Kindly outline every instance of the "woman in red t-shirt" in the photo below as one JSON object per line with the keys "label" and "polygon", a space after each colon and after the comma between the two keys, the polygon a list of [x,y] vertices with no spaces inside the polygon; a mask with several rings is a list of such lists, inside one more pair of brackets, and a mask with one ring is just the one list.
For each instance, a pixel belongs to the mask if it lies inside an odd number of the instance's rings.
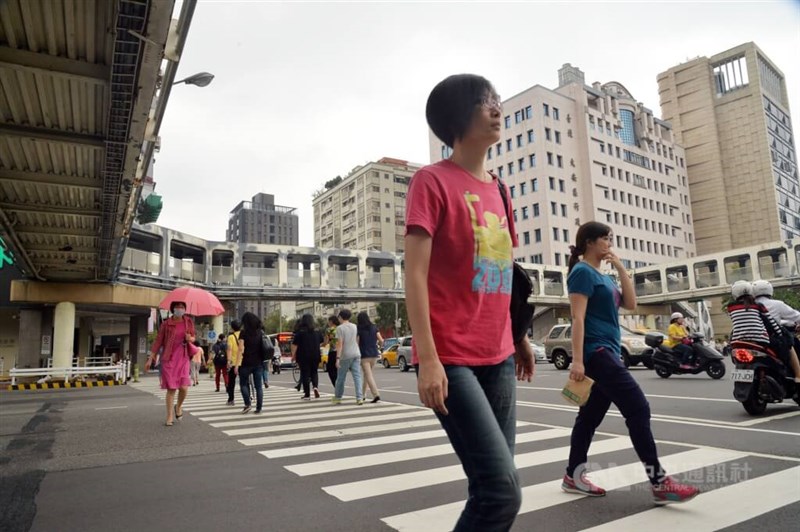
{"label": "woman in red t-shirt", "polygon": [[426,117],[431,130],[441,139],[450,158],[420,169],[411,180],[407,201],[405,251],[406,299],[410,323],[414,332],[412,361],[417,369],[419,396],[424,405],[434,410],[460,459],[469,480],[469,498],[454,530],[509,530],[521,504],[521,492],[513,458],[515,435],[515,377],[530,381],[534,370],[532,352],[527,337],[515,347],[512,338],[509,308],[513,270],[512,247],[516,244],[513,220],[507,216],[496,177],[483,168],[487,151],[500,141],[502,104],[493,86],[481,76],[464,74],[447,77],[434,88],[427,101]]}

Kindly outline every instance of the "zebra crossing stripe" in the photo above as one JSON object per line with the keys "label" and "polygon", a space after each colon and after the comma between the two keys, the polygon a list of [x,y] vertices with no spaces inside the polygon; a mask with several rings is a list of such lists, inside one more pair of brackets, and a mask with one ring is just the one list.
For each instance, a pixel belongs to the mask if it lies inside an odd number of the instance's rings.
{"label": "zebra crossing stripe", "polygon": [[[423,458],[453,454],[453,449],[450,443],[445,444],[371,454],[285,466],[286,469],[300,476],[305,476],[335,472],[345,470],[405,461],[409,461]],[[518,444],[569,436],[571,431],[564,429],[550,429],[520,434],[517,435],[516,442]],[[389,444],[397,442],[398,438],[387,438]],[[337,444],[336,451],[343,448]]]}
{"label": "zebra crossing stripe", "polygon": [[[407,532],[446,532],[451,530],[464,507],[466,500],[393,516],[381,519],[384,523],[398,531]],[[718,449],[701,448],[660,457],[662,466],[669,474],[676,475],[684,472],[703,468],[727,461],[736,460],[746,457],[747,453]],[[559,479],[521,488],[523,499],[519,514],[529,513],[561,504],[572,502],[585,496],[561,492],[561,479]],[[637,462],[593,472],[589,475],[592,481],[607,490],[626,488],[644,482],[646,478],[642,464]],[[600,441],[592,444],[592,454],[595,454],[595,447]],[[568,454],[564,453],[561,458],[566,463]],[[660,515],[657,519],[666,519],[666,515]],[[726,502],[725,506],[730,512],[730,505]],[[617,526],[615,530],[628,530]],[[641,530],[649,530],[649,526]],[[688,527],[694,532],[694,527]]]}
{"label": "zebra crossing stripe", "polygon": [[340,438],[346,436],[368,434],[398,430],[404,430],[441,424],[436,417],[427,419],[396,423],[358,427],[347,427],[334,430],[306,432],[264,437],[251,438],[239,440],[239,443],[247,446],[264,445],[314,440],[321,439],[329,439]]}
{"label": "zebra crossing stripe", "polygon": [[432,412],[425,410],[415,410],[401,413],[348,418],[342,419],[320,419],[310,422],[268,426],[238,429],[223,431],[226,435],[233,436],[242,436],[275,432],[318,428],[325,427],[349,425],[407,418],[424,416],[429,417],[433,416]]}
{"label": "zebra crossing stripe", "polygon": [[[429,486],[465,479],[462,466],[460,464],[370,479],[331,486],[321,488],[331,495],[343,501],[351,501]],[[522,454],[515,457],[515,462],[518,469],[556,462],[565,459],[569,452],[569,447],[561,447]],[[631,448],[630,438],[622,437],[593,442],[592,449],[594,454],[610,452]]]}
{"label": "zebra crossing stripe", "polygon": [[[308,420],[322,418],[319,412],[304,413],[301,415],[298,413],[288,415],[284,412],[275,412],[278,414],[283,414],[284,417],[264,418],[263,410],[261,416],[243,416],[239,414],[214,418],[200,418],[201,420],[210,422],[210,426],[217,428],[224,428],[236,426],[242,426],[257,425],[266,421],[273,423]],[[357,411],[361,414],[369,413],[374,414],[378,409],[369,408],[366,413],[363,406],[339,407],[329,406],[324,410],[326,419],[343,416],[349,416],[354,415],[352,411]],[[415,410],[415,407],[403,407],[398,405],[397,407],[380,407],[380,410],[394,412]],[[238,419],[234,421],[224,421],[224,419]]]}
{"label": "zebra crossing stripe", "polygon": [[695,532],[716,531],[754,518],[787,505],[800,501],[800,492],[797,488],[800,484],[800,467],[795,467],[716,489],[700,495],[694,499],[681,505],[679,509],[666,515],[665,511],[657,508],[642,512],[585,530],[595,532],[603,532],[625,530],[646,530],[650,532],[671,532],[682,529],[691,530]]}

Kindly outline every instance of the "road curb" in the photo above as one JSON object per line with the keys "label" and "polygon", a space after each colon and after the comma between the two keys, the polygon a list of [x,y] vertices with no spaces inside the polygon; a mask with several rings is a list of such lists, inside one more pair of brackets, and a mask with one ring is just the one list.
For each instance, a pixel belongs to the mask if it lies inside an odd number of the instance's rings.
{"label": "road curb", "polygon": [[36,383],[10,385],[6,386],[8,391],[23,390],[66,389],[85,388],[102,387],[108,387],[125,384],[114,381],[92,381],[90,382],[80,382],[70,383],[58,382]]}

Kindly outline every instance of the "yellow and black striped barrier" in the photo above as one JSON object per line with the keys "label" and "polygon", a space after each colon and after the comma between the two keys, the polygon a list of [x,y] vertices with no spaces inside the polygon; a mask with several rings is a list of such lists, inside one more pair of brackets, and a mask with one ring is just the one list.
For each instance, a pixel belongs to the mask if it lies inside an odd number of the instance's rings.
{"label": "yellow and black striped barrier", "polygon": [[72,383],[58,382],[34,383],[8,385],[7,390],[31,390],[54,389],[67,389],[82,388],[107,387],[124,384],[116,381],[90,381],[86,382],[76,382]]}

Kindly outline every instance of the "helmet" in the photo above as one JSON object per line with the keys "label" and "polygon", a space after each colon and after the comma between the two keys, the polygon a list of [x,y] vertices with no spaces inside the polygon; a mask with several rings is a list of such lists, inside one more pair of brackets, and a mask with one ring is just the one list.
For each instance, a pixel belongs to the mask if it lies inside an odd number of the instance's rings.
{"label": "helmet", "polygon": [[731,287],[731,291],[733,299],[737,299],[745,295],[753,295],[753,286],[750,282],[742,280],[734,282]]}
{"label": "helmet", "polygon": [[773,293],[773,288],[772,284],[768,281],[764,280],[758,280],[752,283],[753,290],[753,294],[755,297],[764,296],[772,297]]}
{"label": "helmet", "polygon": [[670,318],[671,321],[684,318],[683,314],[679,312],[673,312]]}

